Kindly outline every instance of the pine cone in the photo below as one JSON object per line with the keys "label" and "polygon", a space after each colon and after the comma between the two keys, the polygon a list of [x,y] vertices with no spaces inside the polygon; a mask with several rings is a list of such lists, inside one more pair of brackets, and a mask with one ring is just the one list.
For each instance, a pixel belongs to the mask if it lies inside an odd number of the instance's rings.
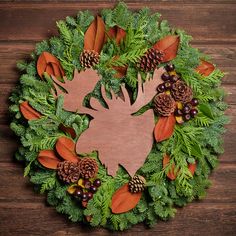
{"label": "pine cone", "polygon": [[78,181],[80,176],[80,172],[79,170],[78,163],[74,163],[69,161],[62,161],[64,162],[59,162],[57,168],[57,173],[58,175],[61,180],[67,183],[74,183]]}
{"label": "pine cone", "polygon": [[163,52],[157,50],[152,48],[150,48],[145,54],[145,55],[141,57],[139,63],[138,61],[137,67],[141,70],[146,72],[153,71],[162,60],[163,56]]}
{"label": "pine cone", "polygon": [[86,68],[90,68],[94,66],[99,63],[100,56],[99,56],[98,52],[97,52],[93,50],[85,50],[81,53],[80,58],[80,62],[82,66],[82,67]]}
{"label": "pine cone", "polygon": [[82,178],[87,179],[95,177],[98,171],[98,165],[96,161],[94,159],[90,158],[83,158],[79,163],[79,167],[80,173]]}
{"label": "pine cone", "polygon": [[190,102],[192,100],[193,96],[192,89],[188,86],[182,81],[178,80],[180,81],[178,81],[172,85],[171,92],[172,97],[177,101],[184,103]]}
{"label": "pine cone", "polygon": [[132,180],[129,181],[128,186],[130,192],[132,193],[136,193],[144,191],[145,187],[146,180],[144,179],[145,178],[139,175],[135,175],[132,179]]}
{"label": "pine cone", "polygon": [[154,112],[163,116],[168,116],[172,113],[174,112],[175,108],[175,102],[171,95],[169,95],[165,93],[161,93],[155,96],[153,101],[154,107]]}

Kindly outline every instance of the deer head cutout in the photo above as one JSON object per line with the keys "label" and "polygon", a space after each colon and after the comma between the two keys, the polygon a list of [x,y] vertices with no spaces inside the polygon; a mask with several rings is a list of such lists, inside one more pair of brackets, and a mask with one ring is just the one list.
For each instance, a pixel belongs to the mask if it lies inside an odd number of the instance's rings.
{"label": "deer head cutout", "polygon": [[154,72],[153,78],[149,78],[143,84],[140,76],[138,76],[138,94],[135,102],[131,105],[129,94],[124,86],[121,87],[123,97],[117,96],[111,91],[112,99],[107,98],[104,86],[101,87],[101,93],[107,105],[107,108],[103,107],[95,98],[90,98],[90,104],[93,110],[82,106],[84,96],[91,92],[98,81],[99,77],[95,71],[89,70],[79,73],[75,70],[74,75],[74,79],[71,81],[65,80],[65,83],[58,82],[53,78],[54,82],[64,88],[67,93],[65,94],[60,90],[57,89],[57,94],[64,94],[65,99],[64,106],[65,110],[87,114],[91,115],[94,118],[90,121],[89,128],[82,133],[77,142],[76,147],[77,154],[85,153],[89,153],[93,151],[98,151],[100,161],[107,168],[108,174],[115,176],[119,164],[123,166],[132,177],[136,172],[144,163],[147,156],[152,149],[153,141],[154,117],[153,110],[149,110],[138,116],[132,114],[136,112],[145,105],[150,102],[156,93],[156,88],[161,82],[161,76],[164,72],[163,67]]}

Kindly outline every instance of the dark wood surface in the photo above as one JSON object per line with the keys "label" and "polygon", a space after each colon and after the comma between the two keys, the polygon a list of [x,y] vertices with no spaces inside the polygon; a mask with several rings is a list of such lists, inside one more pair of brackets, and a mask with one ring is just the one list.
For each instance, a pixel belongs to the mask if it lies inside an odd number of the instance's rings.
{"label": "dark wood surface", "polygon": [[[29,0],[19,1],[0,1],[0,135],[0,235],[88,235],[108,235],[112,233],[103,229],[90,229],[78,224],[71,223],[62,215],[57,214],[55,210],[45,204],[45,196],[34,193],[33,188],[27,178],[23,178],[23,167],[14,160],[14,154],[19,144],[16,138],[9,128],[8,97],[20,77],[15,65],[18,60],[28,58],[30,53],[34,48],[35,43],[56,34],[55,21],[70,15],[76,15],[78,10],[91,9],[94,13],[105,7],[113,7],[116,1],[112,0],[62,1],[35,1]],[[146,229],[143,224],[137,225],[121,234],[129,235],[236,235],[236,167],[235,163],[236,149],[236,65],[236,5],[236,0],[177,0],[173,1],[169,0],[158,1],[153,0],[145,1],[126,1],[131,8],[137,9],[143,6],[148,6],[154,11],[158,11],[174,26],[182,28],[194,37],[192,44],[213,57],[213,61],[224,71],[229,73],[223,80],[223,86],[228,94],[226,101],[230,104],[227,113],[231,119],[231,123],[227,125],[228,131],[224,136],[225,144],[225,152],[220,158],[220,165],[211,176],[212,184],[207,196],[204,200],[192,203],[182,209],[178,209],[176,217],[168,222],[159,222],[153,229]],[[120,233],[113,233],[115,235]]]}

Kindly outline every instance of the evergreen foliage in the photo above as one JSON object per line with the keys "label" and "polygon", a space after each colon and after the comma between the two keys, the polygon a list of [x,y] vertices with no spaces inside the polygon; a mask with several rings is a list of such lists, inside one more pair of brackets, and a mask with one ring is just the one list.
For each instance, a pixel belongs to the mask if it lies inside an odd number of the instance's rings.
{"label": "evergreen foliage", "polygon": [[[144,164],[138,172],[147,180],[146,189],[137,207],[126,213],[116,215],[111,213],[110,206],[112,195],[118,188],[129,181],[129,175],[121,166],[115,177],[108,176],[104,167],[99,162],[99,171],[98,176],[101,180],[102,184],[85,210],[66,192],[67,186],[58,181],[55,171],[44,168],[37,161],[38,151],[46,149],[53,149],[58,138],[69,135],[59,129],[60,124],[73,127],[78,138],[83,131],[89,127],[89,116],[68,112],[62,109],[64,100],[61,95],[56,101],[51,92],[52,87],[49,80],[41,80],[37,74],[36,63],[38,56],[44,51],[48,51],[58,58],[69,80],[72,79],[74,69],[82,70],[79,60],[79,56],[83,49],[84,34],[94,17],[89,11],[79,12],[75,18],[69,16],[63,21],[57,21],[59,36],[38,43],[32,57],[32,62],[20,62],[16,65],[23,73],[19,80],[20,84],[11,95],[10,100],[12,104],[9,109],[12,116],[11,128],[21,139],[22,145],[16,154],[16,159],[25,162],[26,166],[24,174],[29,176],[32,183],[36,185],[41,193],[47,192],[47,200],[49,204],[55,207],[57,211],[68,215],[69,219],[74,222],[84,221],[84,216],[92,216],[90,224],[94,226],[103,226],[113,230],[124,230],[137,223],[145,221],[149,226],[153,226],[158,219],[166,220],[175,215],[175,206],[183,206],[195,199],[202,199],[206,194],[206,190],[210,184],[208,177],[212,170],[217,166],[218,160],[217,155],[223,152],[221,135],[225,132],[223,125],[229,121],[223,114],[228,105],[223,102],[224,92],[219,87],[224,73],[217,69],[207,77],[202,76],[194,70],[204,55],[190,45],[191,37],[183,31],[171,29],[166,21],[161,21],[159,13],[150,15],[149,9],[145,8],[135,13],[130,12],[124,3],[120,3],[113,9],[105,9],[100,13],[108,28],[117,25],[126,30],[126,36],[119,46],[112,40],[108,40],[102,49],[100,61],[96,68],[102,79],[96,86],[93,92],[86,97],[84,102],[86,105],[91,96],[98,98],[104,106],[100,90],[101,84],[104,84],[107,90],[111,89],[117,94],[120,90],[120,86],[123,82],[132,92],[134,100],[137,93],[137,77],[138,71],[135,66],[138,60],[146,51],[152,45],[158,40],[169,34],[176,34],[180,36],[180,45],[177,56],[173,61],[177,71],[189,86],[193,89],[194,95],[200,102],[198,117],[182,125],[176,125],[174,133],[170,139],[154,145]],[[27,121],[23,118],[19,109],[19,104],[26,99],[33,108],[42,114],[41,118],[37,120]],[[111,66],[122,66],[128,65],[127,75],[121,80],[114,78],[115,71]],[[175,165],[175,173],[179,173],[173,182],[166,177],[173,164]],[[168,153],[171,157],[169,164],[163,169],[162,161],[164,153]],[[197,169],[193,177],[188,168],[188,164],[197,161]],[[90,155],[98,160],[97,152]],[[142,73],[142,78],[146,77],[146,73]],[[119,55],[118,59],[114,60],[115,55]]]}

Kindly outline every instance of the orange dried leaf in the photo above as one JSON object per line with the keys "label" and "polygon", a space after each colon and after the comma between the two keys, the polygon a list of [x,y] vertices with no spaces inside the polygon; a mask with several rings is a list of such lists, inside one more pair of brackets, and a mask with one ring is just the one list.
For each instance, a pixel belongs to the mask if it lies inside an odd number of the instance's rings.
{"label": "orange dried leaf", "polygon": [[160,117],[154,129],[154,136],[156,141],[159,142],[160,142],[167,139],[171,137],[174,131],[174,129],[176,121],[175,117],[173,114],[167,117]]}
{"label": "orange dried leaf", "polygon": [[[175,166],[176,165],[172,164],[171,171],[168,172],[167,177],[172,180],[175,180],[176,178],[176,176],[174,172]],[[163,168],[164,168],[169,164],[170,158],[167,154],[165,154],[163,160]]]}
{"label": "orange dried leaf", "polygon": [[110,28],[107,34],[108,34],[108,37],[112,39],[115,39],[117,44],[119,45],[122,39],[125,39],[123,38],[127,35],[126,34],[125,30],[124,30],[118,26],[113,26],[115,27]]}
{"label": "orange dried leaf", "polygon": [[117,73],[113,76],[116,78],[123,78],[126,74],[127,70],[127,66],[122,67],[120,66],[113,66],[113,69],[117,71]]}
{"label": "orange dried leaf", "polygon": [[192,163],[194,164],[190,164],[189,163],[188,168],[192,175],[194,175],[197,165],[196,163]]}
{"label": "orange dried leaf", "polygon": [[201,62],[199,66],[195,69],[198,73],[205,76],[209,76],[215,69],[214,65],[206,61],[202,60],[201,61]]}
{"label": "orange dried leaf", "polygon": [[164,62],[170,61],[171,60],[175,58],[177,54],[179,44],[180,40],[179,36],[175,35],[169,35],[159,41],[155,44],[154,44],[153,48],[164,52],[163,61]]}
{"label": "orange dried leaf", "polygon": [[125,184],[119,189],[115,192],[112,198],[111,209],[114,214],[118,214],[127,212],[134,208],[138,203],[141,198],[142,194],[141,192],[137,193],[133,193],[129,192],[128,185],[129,184]]}
{"label": "orange dried leaf", "polygon": [[104,22],[101,17],[97,16],[94,20],[90,25],[85,33],[84,40],[84,50],[94,50],[99,53],[100,53],[104,43],[105,35],[105,26]]}
{"label": "orange dried leaf", "polygon": [[21,103],[20,106],[20,110],[22,114],[24,117],[25,118],[28,120],[32,120],[39,119],[41,116],[41,114],[35,110],[29,105],[28,101],[25,101]]}
{"label": "orange dried leaf", "polygon": [[60,161],[60,159],[58,158],[53,150],[43,150],[39,152],[37,159],[40,163],[42,165],[47,168],[52,169],[57,169],[57,166]]}
{"label": "orange dried leaf", "polygon": [[40,77],[43,78],[43,75],[46,71],[50,76],[53,75],[59,79],[63,77],[65,74],[63,69],[58,59],[54,56],[48,52],[42,52],[38,59],[37,64],[37,71]]}
{"label": "orange dried leaf", "polygon": [[60,137],[57,141],[56,145],[56,149],[58,153],[63,159],[68,161],[75,162],[75,163],[79,161],[79,159],[76,154],[75,151],[75,143],[70,138],[64,137]]}
{"label": "orange dried leaf", "polygon": [[59,126],[59,129],[66,133],[70,134],[70,135],[73,139],[76,138],[76,134],[75,130],[71,127],[65,126],[65,125],[61,123]]}

